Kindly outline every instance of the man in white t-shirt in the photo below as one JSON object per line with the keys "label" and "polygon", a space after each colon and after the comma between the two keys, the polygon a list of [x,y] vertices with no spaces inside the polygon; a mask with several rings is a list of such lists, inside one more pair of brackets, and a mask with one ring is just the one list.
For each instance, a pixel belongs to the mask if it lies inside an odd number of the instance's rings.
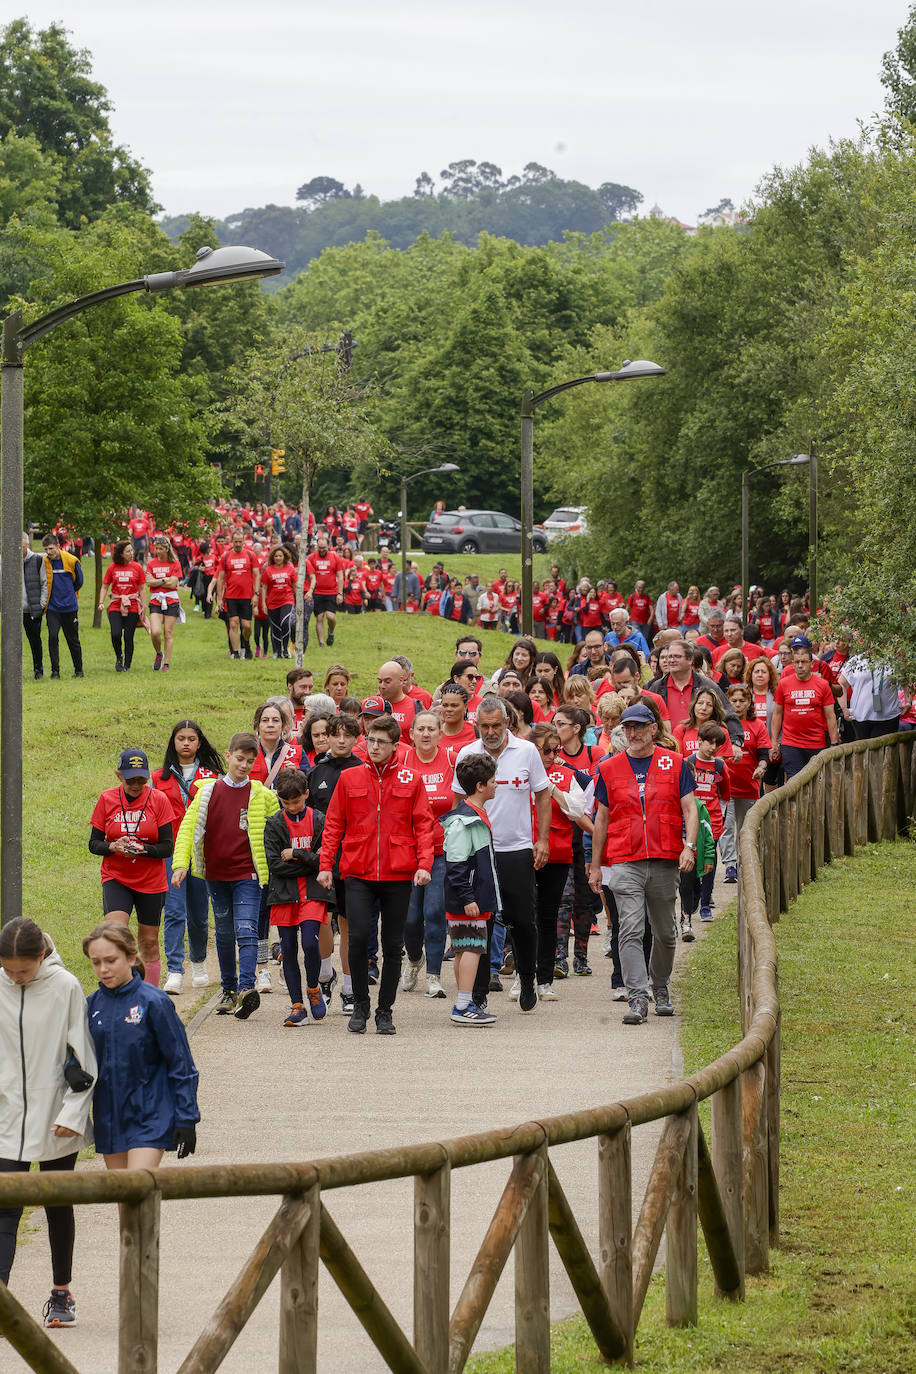
{"label": "man in white t-shirt", "polygon": [[[511,929],[519,984],[519,1008],[524,1012],[534,1011],[538,1000],[535,982],[537,951],[536,905],[534,872],[547,862],[551,806],[548,779],[538,750],[529,741],[518,739],[509,732],[505,703],[494,693],[482,697],[476,718],[480,738],[462,749],[455,762],[476,753],[488,753],[497,764],[495,797],[485,805],[492,831],[498,879],[503,900],[502,921]],[[473,994],[474,1003],[479,1007],[486,1002],[490,973],[490,950],[493,916],[488,920],[487,957],[480,959]],[[533,795],[537,812],[538,840],[533,842],[531,803]],[[456,779],[452,784],[455,805],[465,796]]]}

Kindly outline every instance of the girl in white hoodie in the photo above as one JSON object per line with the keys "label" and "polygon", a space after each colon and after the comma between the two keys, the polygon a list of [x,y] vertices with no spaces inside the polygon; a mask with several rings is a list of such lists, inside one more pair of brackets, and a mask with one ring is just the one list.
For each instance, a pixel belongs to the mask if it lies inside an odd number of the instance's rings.
{"label": "girl in white hoodie", "polygon": [[[0,1173],[26,1172],[35,1160],[42,1170],[74,1170],[79,1150],[93,1141],[89,1116],[96,1071],[96,1058],[88,1027],[86,999],[76,978],[66,970],[49,937],[31,920],[17,917],[0,930]],[[47,1327],[71,1326],[75,1321],[75,1302],[69,1289],[74,1241],[74,1214],[71,1206],[46,1207],[52,1262],[52,1291],[43,1313]],[[0,1281],[8,1284],[14,1257],[21,1208],[0,1206]]]}

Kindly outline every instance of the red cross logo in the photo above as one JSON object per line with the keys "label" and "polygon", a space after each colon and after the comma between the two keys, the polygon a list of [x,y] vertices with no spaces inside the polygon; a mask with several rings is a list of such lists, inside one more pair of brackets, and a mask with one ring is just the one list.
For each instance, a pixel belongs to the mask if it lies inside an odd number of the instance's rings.
{"label": "red cross logo", "polygon": [[413,773],[408,769],[405,768],[398,771],[397,777],[399,781],[406,784],[413,780]]}
{"label": "red cross logo", "polygon": [[673,767],[673,759],[671,755],[666,753],[661,756],[658,760],[658,769],[664,771],[670,771]]}
{"label": "red cross logo", "polygon": [[517,789],[519,789],[526,784],[527,779],[523,779],[516,777],[510,781],[510,785],[511,785]]}

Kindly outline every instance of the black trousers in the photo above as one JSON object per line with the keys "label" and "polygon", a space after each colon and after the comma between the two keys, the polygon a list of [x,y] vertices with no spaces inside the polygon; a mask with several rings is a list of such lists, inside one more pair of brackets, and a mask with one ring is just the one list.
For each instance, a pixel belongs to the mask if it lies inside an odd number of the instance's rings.
{"label": "black trousers", "polygon": [[112,645],[117,658],[123,657],[124,664],[128,669],[131,665],[134,649],[134,637],[140,614],[133,612],[123,613],[117,610],[109,610],[110,633]]}
{"label": "black trousers", "polygon": [[60,667],[59,652],[59,635],[62,631],[67,644],[75,671],[82,671],[82,656],[78,628],[78,612],[58,612],[48,609],[45,616],[48,630],[48,642],[49,656],[52,672],[59,672]]}
{"label": "black trousers", "polygon": [[536,980],[539,985],[553,983],[559,907],[569,872],[569,865],[565,863],[548,863],[535,872],[537,904],[537,971]]}
{"label": "black trousers", "polygon": [[899,714],[893,718],[883,720],[857,721],[853,722],[855,731],[855,739],[860,740],[875,738],[888,734],[897,732],[899,728]]}
{"label": "black trousers", "polygon": [[[518,976],[525,981],[534,981],[536,976],[538,936],[536,918],[535,874],[532,849],[496,852],[496,868],[503,904],[502,919],[511,932]],[[487,955],[480,959],[474,985],[473,998],[476,1005],[487,998],[490,974],[490,950],[493,922],[493,916],[487,924]],[[555,945],[555,928],[550,947],[552,961]]]}
{"label": "black trousers", "polygon": [[[66,1287],[70,1284],[75,1232],[74,1211],[72,1206],[50,1206],[45,1208],[52,1261],[52,1278],[54,1287]],[[22,1213],[22,1208],[0,1208],[0,1283],[8,1284],[16,1249],[17,1232]],[[39,1162],[40,1171],[73,1171],[78,1157],[75,1152],[60,1158]],[[29,1172],[30,1162],[0,1158],[0,1173]]]}
{"label": "black trousers", "polygon": [[34,672],[39,672],[43,671],[43,648],[41,632],[42,616],[34,617],[24,610],[23,615],[23,626],[31,651]]}
{"label": "black trousers", "polygon": [[345,879],[346,915],[348,921],[350,970],[354,1000],[365,1006],[369,1005],[368,963],[370,939],[376,928],[377,912],[380,919],[381,971],[378,987],[377,1009],[390,1011],[394,1005],[400,976],[405,923],[412,889],[412,881],[369,881],[348,875]]}

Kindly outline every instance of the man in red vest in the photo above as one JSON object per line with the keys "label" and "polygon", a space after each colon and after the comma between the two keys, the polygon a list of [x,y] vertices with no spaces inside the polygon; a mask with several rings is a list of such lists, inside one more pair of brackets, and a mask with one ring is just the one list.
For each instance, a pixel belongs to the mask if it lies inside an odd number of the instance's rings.
{"label": "man in red vest", "polygon": [[[602,887],[602,870],[616,902],[619,918],[618,944],[628,1003],[623,1023],[637,1025],[647,1020],[650,982],[657,1016],[673,1016],[668,987],[677,941],[676,901],[679,872],[694,869],[699,815],[692,794],[697,784],[681,755],[655,745],[657,727],[653,713],[641,702],[626,709],[621,721],[627,740],[627,751],[601,761],[595,786],[596,809],[590,883],[596,894]],[[645,916],[647,909],[653,936],[650,966],[647,971],[643,943]]]}

